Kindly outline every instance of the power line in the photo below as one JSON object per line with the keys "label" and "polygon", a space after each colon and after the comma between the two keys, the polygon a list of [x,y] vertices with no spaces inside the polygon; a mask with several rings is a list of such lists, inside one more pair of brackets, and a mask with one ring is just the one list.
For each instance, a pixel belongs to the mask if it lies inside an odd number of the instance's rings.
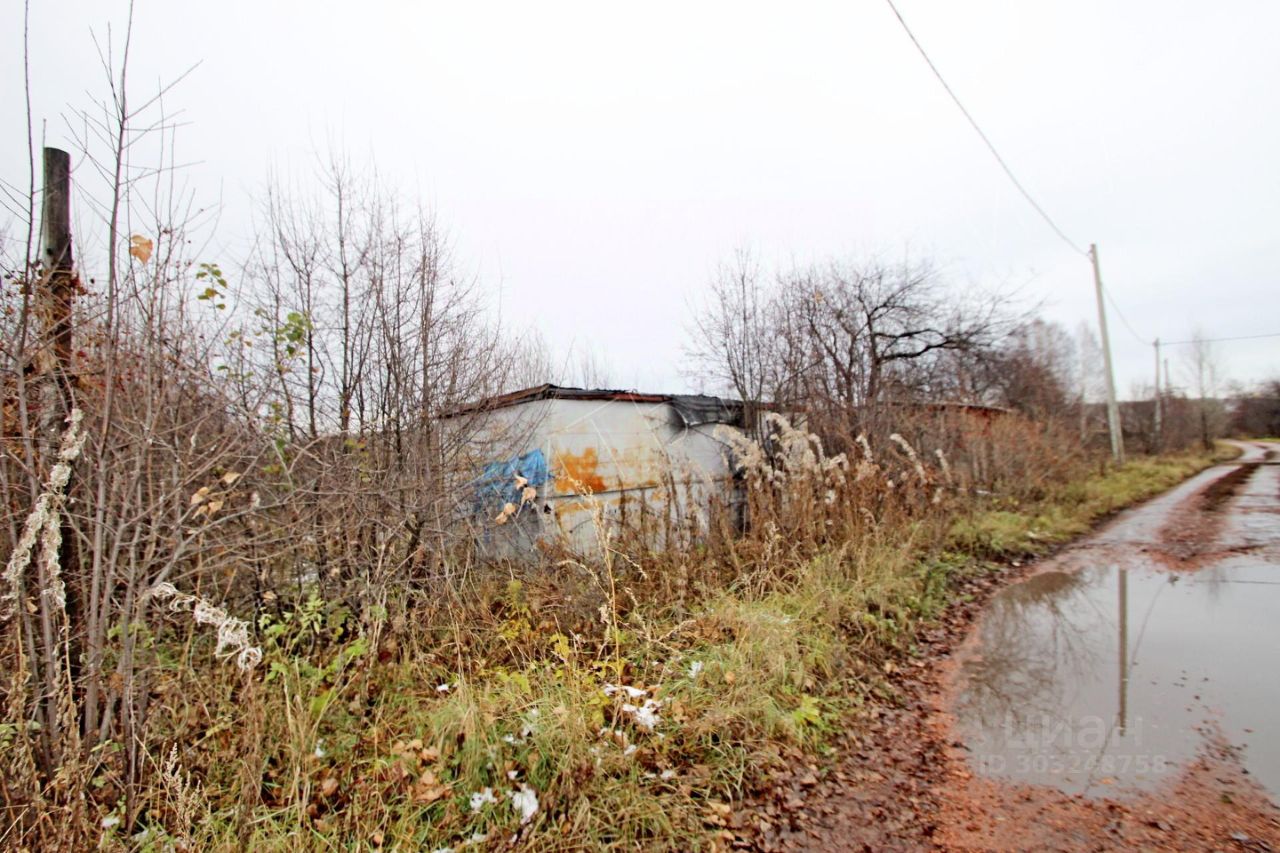
{"label": "power line", "polygon": [[1149,345],[1151,341],[1142,337],[1134,328],[1130,323],[1109,290],[1104,285],[1103,290],[1106,298],[1119,317],[1125,327],[1138,342],[1144,345]]}
{"label": "power line", "polygon": [[[1117,463],[1124,465],[1123,439],[1115,391],[1114,374],[1109,338],[1105,318],[1105,302],[1096,247],[1093,243],[1087,253],[1069,238],[1019,180],[992,142],[952,89],[910,28],[892,0],[885,0],[914,45],[941,85],[981,139],[1009,179],[1024,198],[1061,240],[1079,255],[1088,258],[1093,268],[1097,303],[1105,366],[1108,422],[1113,456]],[[1136,334],[1126,320],[1125,324],[1132,333]]]}
{"label": "power line", "polygon": [[1213,338],[1190,339],[1186,340],[1166,342],[1161,342],[1161,346],[1182,345],[1200,343],[1209,343],[1233,341],[1248,340],[1280,337],[1280,332],[1276,333],[1271,333],[1252,335],[1236,336]]}
{"label": "power line", "polygon": [[1036,201],[1019,180],[991,141],[951,88],[910,28],[892,0],[886,1],[906,33],[947,93],[982,140],[1007,176],[1020,193],[1064,243],[1082,256],[1088,256],[1087,252],[1073,242]]}
{"label": "power line", "polygon": [[[885,0],[911,41],[946,92],[979,136],[997,162],[1018,191],[1062,241],[1079,254],[1088,257],[1088,253],[1070,239],[1034,198],[1017,177],[990,139],[947,82],[909,26],[893,0]],[[1110,292],[1104,287],[1105,297],[1131,335],[1143,345],[1151,341],[1139,334],[1127,318]],[[1204,343],[1280,337],[1280,333],[1203,339]],[[1162,345],[1181,345],[1195,343],[1194,339],[1185,341],[1162,342]]]}

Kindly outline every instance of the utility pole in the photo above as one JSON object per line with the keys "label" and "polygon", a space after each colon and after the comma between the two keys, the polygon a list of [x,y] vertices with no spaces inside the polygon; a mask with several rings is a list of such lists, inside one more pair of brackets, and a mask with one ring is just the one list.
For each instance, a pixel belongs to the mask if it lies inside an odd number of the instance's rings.
{"label": "utility pole", "polygon": [[1118,729],[1121,736],[1125,734],[1127,723],[1127,692],[1129,677],[1128,634],[1128,612],[1127,569],[1118,568],[1118,590],[1119,632],[1118,644],[1119,650],[1119,664]]}
{"label": "utility pole", "polygon": [[1107,409],[1112,455],[1116,463],[1123,464],[1125,460],[1118,405],[1116,399],[1114,376],[1106,317],[1098,254],[1096,244],[1090,244],[1089,255],[1093,266],[1101,341],[1103,350],[1106,377],[1107,401]]}
{"label": "utility pole", "polygon": [[1162,449],[1162,404],[1160,378],[1160,340],[1157,336],[1154,342],[1155,370],[1154,403],[1154,444],[1157,452]]}

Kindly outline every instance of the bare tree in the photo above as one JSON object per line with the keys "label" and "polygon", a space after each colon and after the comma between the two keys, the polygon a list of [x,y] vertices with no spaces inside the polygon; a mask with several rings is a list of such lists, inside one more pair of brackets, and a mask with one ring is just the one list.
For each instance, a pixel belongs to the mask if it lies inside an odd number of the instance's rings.
{"label": "bare tree", "polygon": [[[728,262],[722,264],[713,278],[704,302],[695,308],[691,332],[692,341],[687,350],[692,366],[691,373],[710,380],[715,390],[730,393],[751,407],[762,402],[776,391],[778,365],[774,339],[772,294],[766,292],[759,263],[750,251],[739,248]],[[749,410],[745,422],[752,425],[756,418]]]}
{"label": "bare tree", "polygon": [[1101,346],[1092,326],[1082,321],[1077,328],[1076,339],[1078,358],[1076,365],[1076,379],[1075,384],[1079,409],[1081,442],[1087,442],[1093,431],[1091,424],[1095,419],[1094,414],[1101,416],[1101,412],[1095,412],[1094,404],[1104,400],[1105,389],[1103,356]]}
{"label": "bare tree", "polygon": [[1006,325],[992,299],[974,294],[963,296],[950,291],[930,266],[906,261],[892,266],[875,260],[860,264],[838,263],[785,275],[773,313],[775,333],[780,351],[775,383],[776,398],[791,405],[802,405],[836,429],[847,433],[875,427],[889,408],[907,403],[944,399],[953,388],[942,365],[947,357],[962,352],[976,353],[992,346]]}
{"label": "bare tree", "polygon": [[1238,434],[1254,437],[1280,437],[1280,379],[1273,379],[1260,383],[1251,390],[1241,390],[1235,395],[1235,410],[1232,415],[1231,422],[1232,430]]}
{"label": "bare tree", "polygon": [[1217,398],[1221,379],[1219,358],[1215,348],[1200,329],[1196,329],[1183,354],[1183,372],[1197,402],[1197,413],[1201,443],[1206,450],[1213,446],[1213,439],[1220,429],[1223,416],[1221,402]]}
{"label": "bare tree", "polygon": [[957,390],[956,374],[946,367],[957,354],[987,351],[1009,325],[989,296],[952,293],[929,265],[909,262],[888,264],[875,260],[859,263],[840,262],[782,273],[771,288],[764,286],[758,264],[749,254],[740,251],[713,281],[709,300],[696,312],[692,356],[702,374],[748,401],[766,401],[806,411],[814,428],[827,428],[847,438],[875,424],[886,407],[944,398]]}
{"label": "bare tree", "polygon": [[1077,359],[1075,342],[1062,326],[1037,319],[1021,326],[1013,332],[990,361],[1000,393],[999,403],[1020,411],[1038,420],[1061,419],[1074,412],[1074,365]]}
{"label": "bare tree", "polygon": [[[149,732],[156,701],[156,588],[202,590],[251,629],[287,596],[320,591],[369,624],[392,589],[436,589],[466,566],[468,555],[452,532],[457,518],[470,512],[465,485],[476,469],[475,433],[441,427],[441,416],[465,402],[506,389],[534,349],[496,324],[478,281],[457,268],[435,217],[333,158],[315,197],[275,182],[268,191],[258,245],[237,273],[201,256],[200,222],[174,168],[174,125],[160,95],[135,101],[127,85],[128,29],[123,46],[103,45],[110,94],[68,124],[77,147],[76,198],[82,212],[75,255],[82,273],[75,281],[74,344],[52,373],[44,369],[62,336],[43,297],[53,273],[30,241],[4,239],[0,301],[0,391],[4,401],[0,465],[0,552],[8,555],[2,594],[13,605],[1,627],[0,657],[10,675],[0,685],[8,747],[2,757],[6,803],[20,824],[7,830],[43,848],[80,848],[95,825],[92,778],[110,774],[128,826],[142,809],[143,777],[160,746]],[[66,405],[51,407],[42,388],[54,377],[67,392]],[[35,234],[37,221],[33,175],[23,229]],[[62,433],[68,409],[77,412],[78,432]],[[55,533],[32,540],[33,523]]]}
{"label": "bare tree", "polygon": [[557,381],[561,384],[587,388],[610,388],[616,384],[613,378],[614,372],[605,355],[588,343],[578,343],[571,347],[562,373],[558,375]]}

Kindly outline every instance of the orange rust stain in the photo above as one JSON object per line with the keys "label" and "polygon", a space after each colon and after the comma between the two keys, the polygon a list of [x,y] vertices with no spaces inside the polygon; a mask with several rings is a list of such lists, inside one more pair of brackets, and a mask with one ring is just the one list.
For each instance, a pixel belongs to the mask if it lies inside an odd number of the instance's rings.
{"label": "orange rust stain", "polygon": [[557,491],[563,494],[577,494],[586,493],[599,494],[607,491],[607,486],[598,471],[599,463],[598,455],[595,448],[588,448],[579,454],[563,452],[557,455],[555,468],[558,472],[555,481]]}

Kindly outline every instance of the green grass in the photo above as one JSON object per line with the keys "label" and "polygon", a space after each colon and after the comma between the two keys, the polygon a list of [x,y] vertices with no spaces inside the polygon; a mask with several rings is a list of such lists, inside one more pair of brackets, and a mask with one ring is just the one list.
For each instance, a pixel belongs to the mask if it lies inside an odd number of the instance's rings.
{"label": "green grass", "polygon": [[1034,505],[982,508],[954,521],[949,534],[949,548],[970,554],[1004,559],[1034,556],[1083,533],[1112,513],[1163,492],[1218,460],[1230,451],[1220,451],[1211,457],[1200,453],[1138,458],[1121,467],[1111,467],[1102,474],[1065,484]]}

